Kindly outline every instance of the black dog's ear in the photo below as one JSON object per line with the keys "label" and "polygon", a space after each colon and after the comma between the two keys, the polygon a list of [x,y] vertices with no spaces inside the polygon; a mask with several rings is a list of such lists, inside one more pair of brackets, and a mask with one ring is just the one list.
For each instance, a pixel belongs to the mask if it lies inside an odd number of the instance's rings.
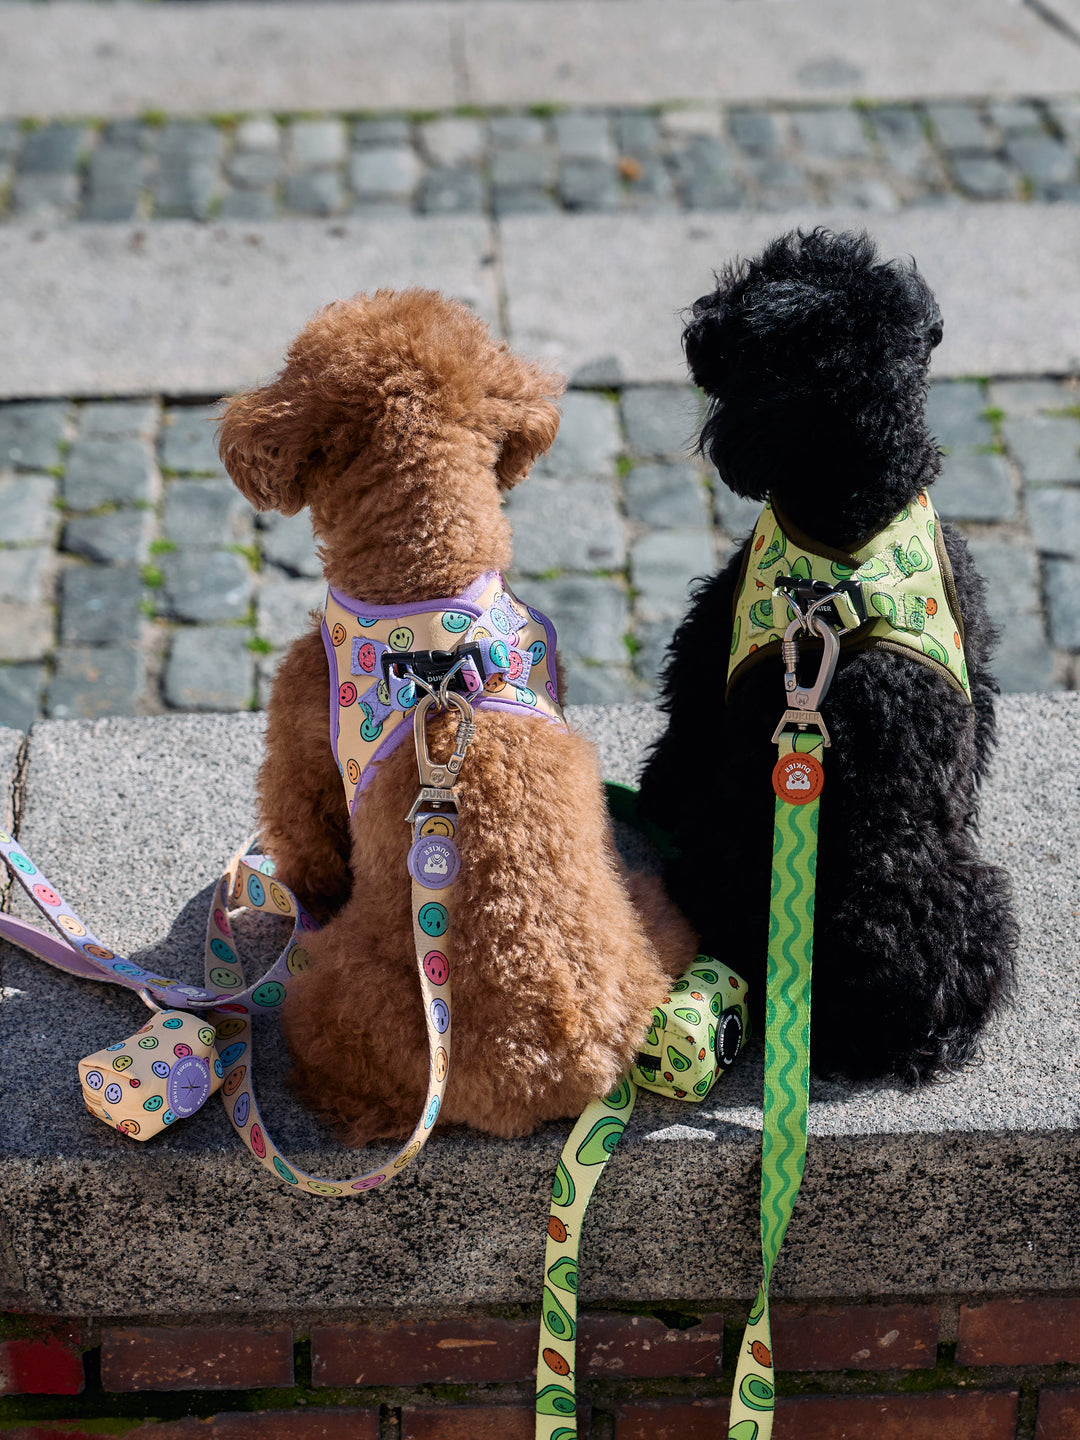
{"label": "black dog's ear", "polygon": [[709,394],[713,394],[720,388],[729,369],[728,360],[721,340],[722,324],[724,313],[723,307],[711,303],[714,297],[704,297],[693,305],[691,320],[684,330],[683,345],[692,379],[697,386]]}

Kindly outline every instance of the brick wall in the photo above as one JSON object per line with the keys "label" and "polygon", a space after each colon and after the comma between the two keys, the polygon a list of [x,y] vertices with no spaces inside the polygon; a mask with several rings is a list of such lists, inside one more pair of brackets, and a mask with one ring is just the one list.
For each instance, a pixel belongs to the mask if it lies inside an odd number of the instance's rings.
{"label": "brick wall", "polygon": [[[473,1314],[458,1318],[358,1319],[222,1324],[220,1316],[182,1324],[48,1322],[8,1315],[0,1351],[0,1434],[3,1440],[80,1440],[105,1433],[149,1440],[532,1440],[531,1390],[537,1333],[536,1317]],[[937,1303],[777,1304],[773,1338],[781,1369],[777,1440],[1080,1440],[1080,1297],[938,1299]],[[582,1312],[578,1378],[582,1440],[713,1440],[726,1433],[727,1399],[745,1317],[735,1306],[721,1305],[696,1312]]]}

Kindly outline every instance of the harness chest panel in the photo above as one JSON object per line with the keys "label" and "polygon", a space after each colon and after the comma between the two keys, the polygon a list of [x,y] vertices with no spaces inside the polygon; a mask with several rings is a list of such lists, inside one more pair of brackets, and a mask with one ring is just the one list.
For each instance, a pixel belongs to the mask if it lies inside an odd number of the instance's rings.
{"label": "harness chest panel", "polygon": [[841,646],[850,650],[872,644],[901,651],[941,672],[952,686],[971,699],[963,636],[951,567],[941,534],[941,527],[929,497],[921,491],[914,502],[865,544],[849,554],[819,549],[780,518],[771,501],[766,501],[746,551],[739,590],[735,602],[727,690],[745,669],[771,651],[779,660],[779,644],[792,614],[781,598],[773,598],[778,577],[793,575],[799,579],[825,582],[831,588],[845,581],[858,581],[862,614],[844,597],[835,606],[842,626]]}
{"label": "harness chest panel", "polygon": [[564,723],[555,677],[556,632],[549,618],[517,600],[496,571],[481,576],[459,596],[397,606],[370,606],[329,588],[322,624],[322,637],[329,665],[331,689],[330,734],[350,813],[373,776],[372,763],[386,757],[412,733],[413,710],[419,697],[414,684],[385,677],[383,656],[419,651],[448,651],[479,642],[484,652],[487,678],[482,681],[471,661],[463,673],[472,705],[523,713]]}

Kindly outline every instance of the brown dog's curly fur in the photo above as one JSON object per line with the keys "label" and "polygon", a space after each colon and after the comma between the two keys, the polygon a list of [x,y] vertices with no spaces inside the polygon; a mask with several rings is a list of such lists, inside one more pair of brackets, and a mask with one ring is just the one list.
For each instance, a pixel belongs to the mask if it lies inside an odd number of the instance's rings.
{"label": "brown dog's curly fur", "polygon": [[[509,566],[512,537],[499,500],[556,438],[561,380],[510,354],[466,308],[425,290],[363,296],[325,308],[294,341],[279,379],[230,402],[219,436],[222,457],[237,485],[257,507],[291,514],[308,504],[327,579],[336,589],[371,604],[399,604],[458,593],[483,572]],[[695,954],[694,938],[655,884],[635,880],[636,910],[616,865],[594,750],[582,736],[546,721],[481,709],[458,787],[461,860],[453,935],[454,1053],[441,1121],[462,1122],[504,1137],[526,1133],[542,1120],[574,1115],[626,1072],[652,1007]],[[351,824],[329,736],[329,670],[317,626],[295,643],[277,671],[268,710],[267,754],[258,779],[262,836],[282,878],[327,925],[308,943],[314,963],[289,996],[284,1016],[298,1094],[351,1144],[409,1133],[426,1093],[428,1057],[412,933],[406,814],[418,788],[413,747],[407,741],[380,763]],[[454,722],[440,715],[428,726],[431,754],[448,756]]]}

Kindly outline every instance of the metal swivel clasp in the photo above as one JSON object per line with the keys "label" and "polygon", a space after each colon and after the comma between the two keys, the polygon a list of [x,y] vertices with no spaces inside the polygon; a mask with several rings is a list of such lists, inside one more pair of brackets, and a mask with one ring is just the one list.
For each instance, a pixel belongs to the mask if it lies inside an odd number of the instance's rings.
{"label": "metal swivel clasp", "polygon": [[[821,605],[828,603],[832,596],[826,596],[810,605],[804,613],[797,613],[786,629],[782,644],[782,652],[785,669],[784,684],[788,706],[773,736],[773,743],[777,743],[783,731],[792,725],[803,731],[811,724],[817,728],[826,747],[832,743],[818,708],[833,679],[839,654],[839,640],[835,631],[817,612]],[[823,650],[816,679],[811,686],[803,686],[798,679],[798,634],[803,631],[821,637]]]}
{"label": "metal swivel clasp", "polygon": [[[437,692],[430,689],[417,704],[414,714],[414,734],[417,764],[421,788],[406,819],[412,825],[422,804],[455,804],[454,785],[475,730],[472,705],[462,694],[448,689],[449,674]],[[457,709],[460,716],[453,753],[446,762],[435,762],[429,755],[426,736],[426,715],[433,706]]]}

